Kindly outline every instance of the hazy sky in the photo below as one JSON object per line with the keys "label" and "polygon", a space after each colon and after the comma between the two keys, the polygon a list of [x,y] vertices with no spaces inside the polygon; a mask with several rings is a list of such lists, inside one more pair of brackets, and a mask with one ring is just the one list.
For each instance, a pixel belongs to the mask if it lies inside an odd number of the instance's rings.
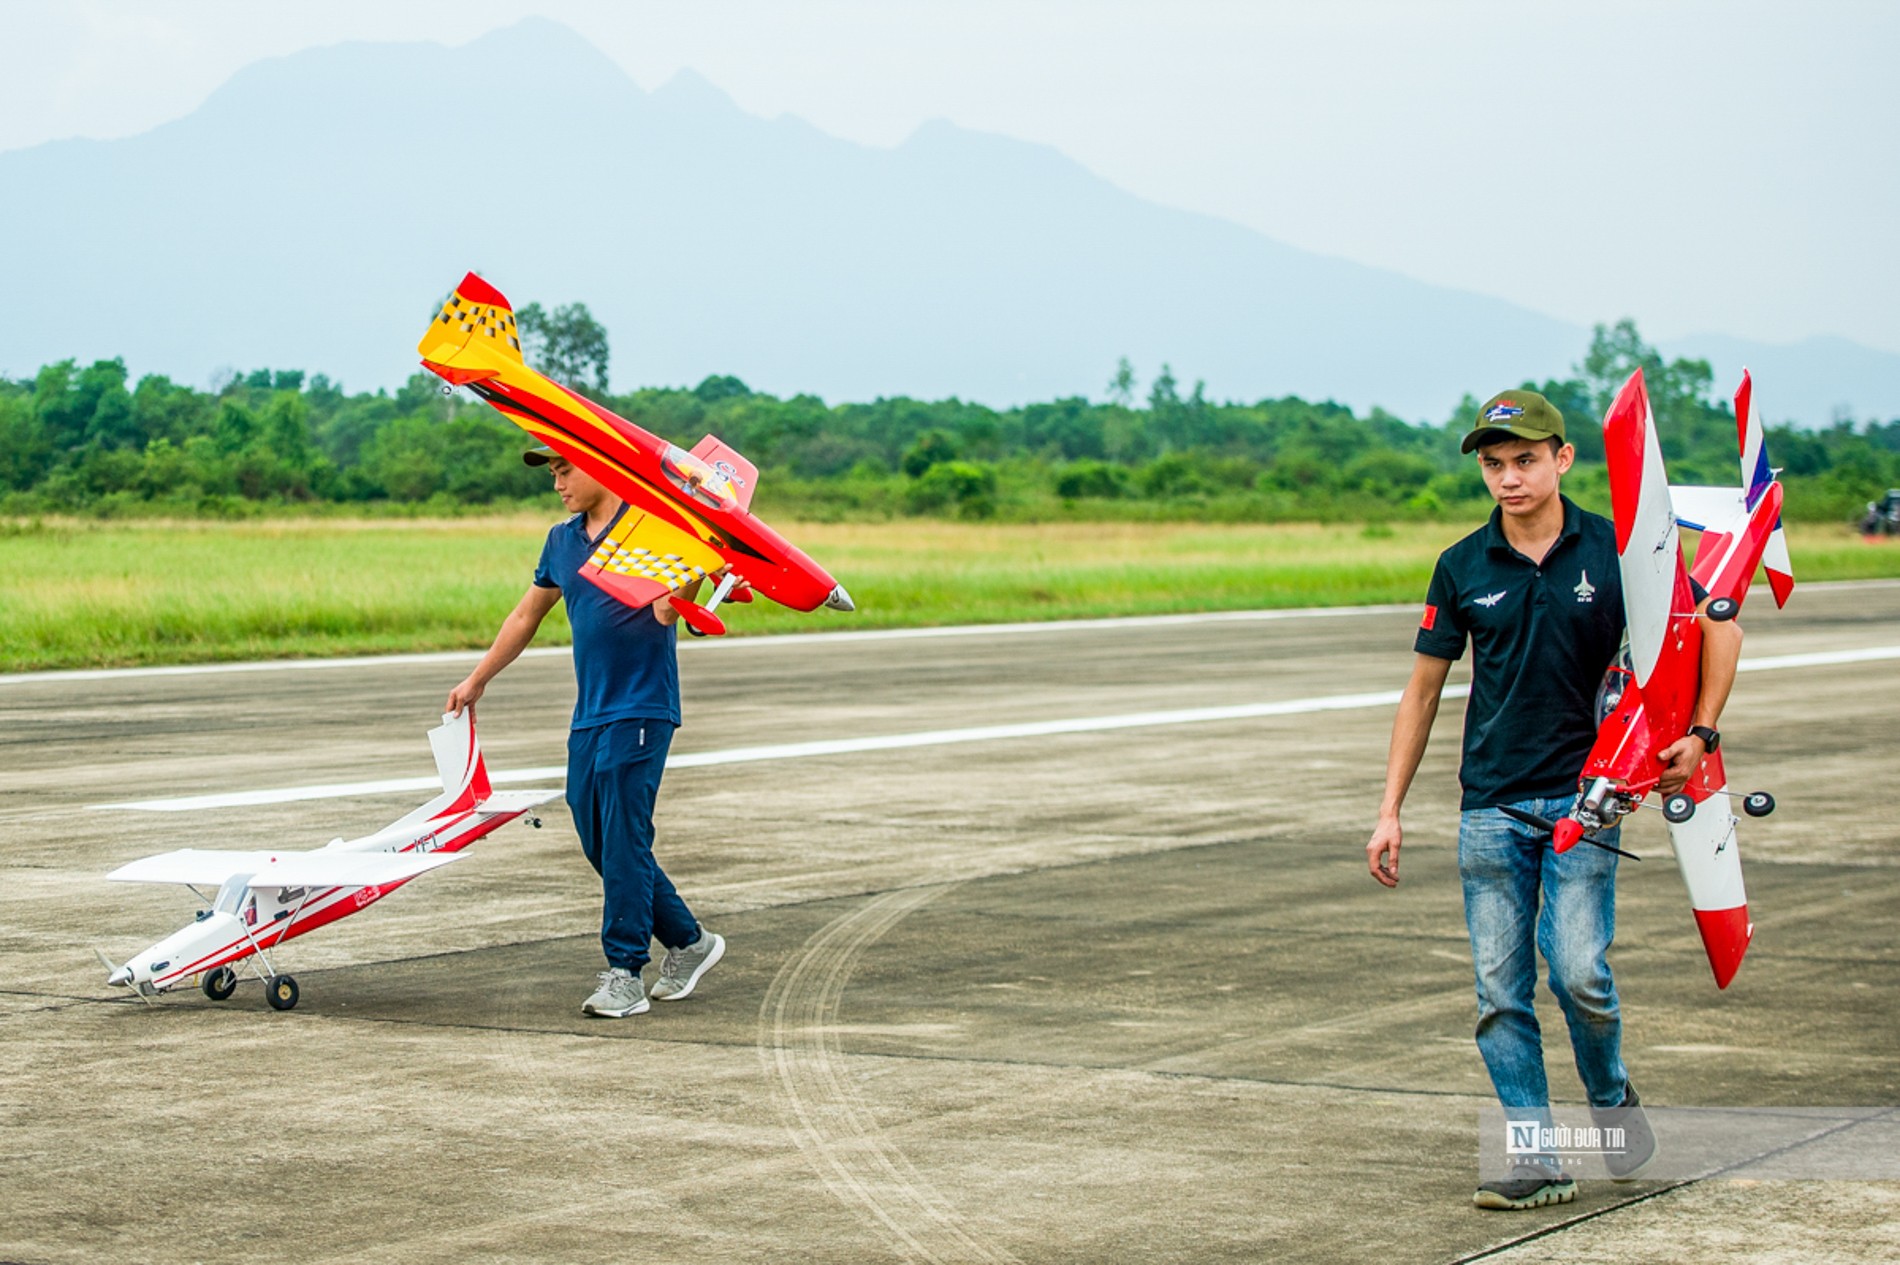
{"label": "hazy sky", "polygon": [[1580,323],[1634,315],[1652,340],[1712,331],[1778,342],[1831,333],[1900,353],[1900,3],[1734,0],[1303,0],[1287,3],[1208,0],[698,0],[693,4],[499,0],[328,0],[322,5],[263,4],[252,0],[0,0],[0,151],[65,137],[130,135],[188,112],[237,68],[260,58],[349,39],[463,41],[536,12],[578,29],[648,88],[691,66],[758,115],[796,114],[841,137],[890,146],[930,117],[1055,146],[1123,187],[1158,202],[1220,215],[1292,244],[1503,298]]}

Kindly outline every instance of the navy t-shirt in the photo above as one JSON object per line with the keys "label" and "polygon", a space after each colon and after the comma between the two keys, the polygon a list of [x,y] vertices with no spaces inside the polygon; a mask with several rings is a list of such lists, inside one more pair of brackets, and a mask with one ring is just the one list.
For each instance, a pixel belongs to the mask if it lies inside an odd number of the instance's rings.
{"label": "navy t-shirt", "polygon": [[[571,627],[578,696],[572,727],[579,730],[622,720],[663,720],[677,727],[681,722],[675,627],[660,624],[650,606],[634,610],[580,576],[580,567],[592,556],[601,538],[587,536],[584,514],[577,514],[550,529],[532,582],[538,587],[560,589]],[[624,505],[602,536],[627,512]]]}
{"label": "navy t-shirt", "polygon": [[1437,561],[1415,643],[1416,652],[1451,661],[1461,658],[1468,638],[1474,652],[1473,679],[1466,711],[1460,776],[1465,810],[1573,794],[1596,735],[1595,699],[1605,672],[1618,655],[1624,635],[1625,615],[1614,525],[1563,497],[1563,532],[1544,559],[1536,562],[1515,550],[1505,538],[1498,509],[1485,526],[1448,548]]}

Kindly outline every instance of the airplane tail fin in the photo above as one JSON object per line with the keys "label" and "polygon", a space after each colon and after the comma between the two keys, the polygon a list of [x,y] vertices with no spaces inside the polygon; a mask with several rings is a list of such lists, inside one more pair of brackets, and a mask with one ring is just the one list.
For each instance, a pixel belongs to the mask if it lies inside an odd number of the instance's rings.
{"label": "airplane tail fin", "polygon": [[432,752],[443,787],[443,798],[450,800],[446,811],[471,809],[493,793],[475,730],[474,710],[472,705],[459,714],[445,714],[441,725],[429,732]]}
{"label": "airplane tail fin", "polygon": [[459,386],[497,376],[506,364],[525,364],[512,305],[501,292],[471,271],[457,286],[416,346],[424,365],[453,385]]}
{"label": "airplane tail fin", "polygon": [[410,826],[449,814],[473,810],[493,794],[492,786],[475,733],[474,710],[472,706],[457,714],[444,714],[441,725],[427,732],[442,789],[438,795],[393,823],[387,829]]}
{"label": "airplane tail fin", "polygon": [[[1745,507],[1753,512],[1775,480],[1776,471],[1769,465],[1762,421],[1754,406],[1751,374],[1745,369],[1735,398],[1742,485]],[[1785,607],[1795,583],[1784,530],[1778,515],[1762,555],[1762,564],[1779,607]]]}

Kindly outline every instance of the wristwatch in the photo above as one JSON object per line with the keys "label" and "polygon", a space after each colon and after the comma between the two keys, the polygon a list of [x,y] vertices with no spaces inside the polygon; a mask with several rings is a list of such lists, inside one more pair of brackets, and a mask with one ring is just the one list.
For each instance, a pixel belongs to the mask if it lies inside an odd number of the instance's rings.
{"label": "wristwatch", "polygon": [[1688,731],[1689,735],[1694,736],[1702,740],[1705,746],[1705,751],[1711,753],[1717,750],[1720,740],[1719,731],[1712,727],[1699,725],[1692,725]]}

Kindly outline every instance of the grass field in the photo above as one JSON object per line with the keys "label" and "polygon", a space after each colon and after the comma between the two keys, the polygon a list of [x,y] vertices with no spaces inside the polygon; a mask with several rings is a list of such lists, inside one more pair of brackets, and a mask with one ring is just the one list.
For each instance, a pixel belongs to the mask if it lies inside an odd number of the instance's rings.
{"label": "grass field", "polygon": [[[434,521],[263,520],[234,523],[57,521],[0,523],[0,671],[154,664],[484,647],[528,582],[550,514]],[[1419,601],[1437,552],[1471,525],[1411,524],[1396,526],[1127,524],[982,525],[911,520],[882,523],[780,525],[849,588],[859,613],[797,613],[763,602],[728,611],[736,635],[1213,610]],[[1900,545],[1865,544],[1844,528],[1794,525],[1789,529],[1797,574],[1805,580],[1900,576]],[[563,644],[568,632],[558,609],[541,633],[540,644]]]}

